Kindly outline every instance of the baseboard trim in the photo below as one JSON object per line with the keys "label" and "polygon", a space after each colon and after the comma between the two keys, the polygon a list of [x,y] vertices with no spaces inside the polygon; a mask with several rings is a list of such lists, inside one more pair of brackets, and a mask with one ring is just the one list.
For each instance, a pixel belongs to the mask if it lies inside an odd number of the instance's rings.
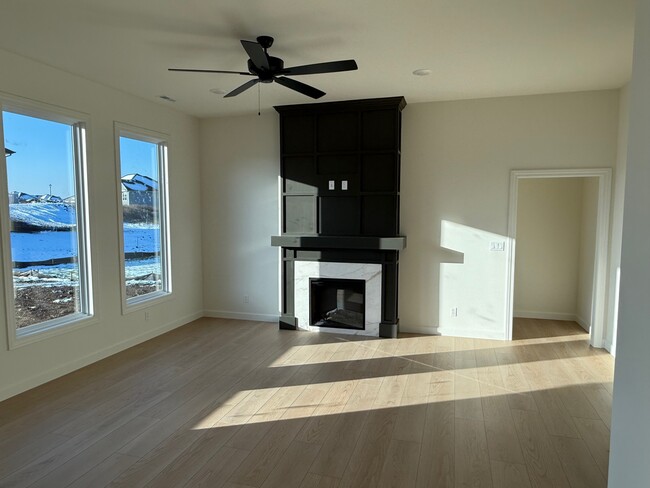
{"label": "baseboard trim", "polygon": [[580,316],[579,315],[575,315],[575,322],[577,322],[586,332],[590,332],[590,324],[584,319]]}
{"label": "baseboard trim", "polygon": [[527,311],[515,310],[512,315],[516,318],[523,318],[540,319],[549,320],[572,321],[577,321],[578,317],[574,314],[566,313],[542,312],[532,311]]}
{"label": "baseboard trim", "polygon": [[409,333],[426,335],[454,337],[500,340],[505,340],[502,332],[497,332],[487,333],[483,330],[477,329],[454,329],[431,326],[427,327],[407,326],[400,324],[400,333]]}
{"label": "baseboard trim", "polygon": [[82,368],[117,353],[153,338],[200,318],[204,316],[203,312],[195,312],[167,323],[161,326],[134,337],[125,340],[113,345],[79,358],[73,360],[54,368],[38,374],[19,382],[0,389],[0,401],[4,400]]}
{"label": "baseboard trim", "polygon": [[228,311],[218,310],[205,310],[203,315],[206,317],[232,319],[253,321],[272,322],[278,322],[280,317],[279,314],[264,314],[248,313]]}
{"label": "baseboard trim", "polygon": [[409,333],[427,335],[441,335],[437,332],[437,328],[432,326],[430,327],[407,327],[400,323],[399,332],[402,333]]}
{"label": "baseboard trim", "polygon": [[451,337],[456,337],[478,339],[501,340],[507,340],[504,336],[504,331],[491,331],[486,332],[485,330],[477,329],[437,328],[435,335]]}

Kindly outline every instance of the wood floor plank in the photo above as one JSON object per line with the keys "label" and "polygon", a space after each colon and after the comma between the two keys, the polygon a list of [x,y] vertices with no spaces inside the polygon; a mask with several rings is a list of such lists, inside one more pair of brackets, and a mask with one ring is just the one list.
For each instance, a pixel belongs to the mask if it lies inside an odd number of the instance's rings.
{"label": "wood floor plank", "polygon": [[580,439],[569,438],[553,436],[552,441],[560,459],[565,472],[572,488],[606,488],[607,484],[605,477],[600,472],[584,441]]}
{"label": "wood floor plank", "polygon": [[419,442],[406,441],[397,439],[392,439],[380,474],[378,486],[381,488],[409,488],[415,486],[417,474],[417,467],[419,462],[420,446]]}
{"label": "wood floor plank", "polygon": [[53,409],[49,410],[45,409],[25,415],[25,417],[16,419],[0,427],[0,452],[11,451],[18,450],[31,444],[39,441],[40,437],[51,433],[80,415],[82,411],[64,408],[65,409]]}
{"label": "wood floor plank", "polygon": [[455,460],[454,403],[449,401],[430,403],[427,407],[427,412],[420,453],[416,483],[417,488],[423,488],[433,486],[443,488],[450,488],[455,486]]}
{"label": "wood floor plank", "polygon": [[[143,403],[131,405],[106,417],[103,421],[63,443],[1,481],[2,485],[8,487],[18,487],[29,486],[49,473],[83,452],[98,442],[105,443],[107,449],[117,450],[133,437],[139,434],[142,430],[132,428],[132,424],[140,422],[139,414],[147,408],[148,404],[156,401],[166,393],[162,393],[153,396]],[[144,428],[151,422],[155,422],[156,419],[147,419]],[[113,451],[109,451],[105,456],[106,458]],[[119,442],[113,440],[119,438]],[[111,448],[107,446],[116,446]]]}
{"label": "wood floor plank", "polygon": [[531,488],[530,480],[528,475],[526,466],[523,464],[517,464],[498,461],[491,461],[491,469],[494,488]]}
{"label": "wood floor plank", "polygon": [[540,415],[543,420],[547,430],[550,435],[577,438],[579,437],[578,433],[572,418],[557,394],[556,390],[540,390],[533,392],[533,397],[538,407]]}
{"label": "wood floor plank", "polygon": [[355,381],[344,381],[331,384],[327,393],[320,404],[316,406],[313,414],[297,437],[297,439],[303,442],[322,444],[324,443],[331,430],[338,421],[338,414],[342,412],[346,404],[350,398],[355,386]]}
{"label": "wood floor plank", "polygon": [[224,446],[213,455],[194,475],[189,481],[181,486],[191,488],[219,488],[223,486],[227,480],[249,454],[249,451],[233,448],[228,446]]}
{"label": "wood floor plank", "polygon": [[46,434],[38,437],[35,441],[22,446],[17,446],[13,449],[5,448],[1,450],[2,454],[0,457],[0,472],[6,476],[28,464],[36,458],[43,456],[54,448],[70,439],[64,436],[53,434]]}
{"label": "wood floor plank", "polygon": [[4,486],[27,486],[39,487],[66,486],[85,474],[108,457],[108,453],[113,452],[143,430],[154,424],[157,420],[144,417],[136,417],[109,433],[98,441],[93,443],[76,443],[72,440],[62,444],[42,458],[38,464],[31,465],[16,473],[18,475],[2,482]]}
{"label": "wood floor plank", "polygon": [[532,485],[536,487],[564,487],[569,488],[569,484],[555,449],[552,444],[541,417],[539,413],[525,410],[512,410],[513,415],[528,472]]}
{"label": "wood floor plank", "polygon": [[381,409],[369,412],[360,437],[350,458],[340,484],[340,488],[355,488],[361,486],[377,486],[382,467],[387,455],[396,421],[395,409]]}
{"label": "wood floor plank", "polygon": [[[145,417],[138,417],[125,424],[91,446],[85,449],[67,462],[49,473],[38,481],[29,486],[36,488],[49,488],[53,486],[66,486],[83,476],[95,467],[105,461],[107,457],[106,453],[127,442],[139,432],[155,424],[158,420]],[[126,461],[123,457],[121,461]]]}
{"label": "wood floor plank", "polygon": [[300,487],[301,488],[338,488],[341,479],[331,477],[323,476],[312,473],[308,473],[305,477]]}
{"label": "wood floor plank", "polygon": [[583,390],[588,399],[602,420],[609,429],[611,429],[611,412],[612,398],[610,393],[605,388],[600,385],[587,385],[582,387]]}
{"label": "wood floor plank", "polygon": [[585,443],[596,463],[602,475],[607,477],[608,471],[608,465],[610,450],[610,432],[606,425],[600,420],[578,418],[574,419],[581,437]]}
{"label": "wood floor plank", "polygon": [[575,418],[592,419],[600,419],[600,417],[580,387],[576,385],[570,385],[556,390],[557,395],[561,401],[564,407],[571,417]]}
{"label": "wood floor plank", "polygon": [[455,422],[455,471],[456,487],[492,487],[492,476],[484,423],[483,421],[456,417]]}
{"label": "wood floor plank", "polygon": [[474,486],[527,487],[605,486],[608,466],[613,360],[606,352],[590,347],[587,333],[572,322],[515,319],[515,339],[511,342],[406,334],[395,340],[336,334],[313,334],[279,330],[274,324],[204,318],[0,403],[0,487],[155,487],[268,488],[273,486],[315,488],[383,486],[448,487]]}
{"label": "wood floor plank", "polygon": [[280,486],[290,488],[299,488],[307,474],[309,468],[318,454],[320,449],[320,445],[294,440],[289,446],[262,485],[262,488],[275,488]]}
{"label": "wood floor plank", "polygon": [[286,420],[274,423],[269,431],[256,447],[244,460],[230,478],[229,481],[254,487],[261,487],[265,480],[273,470],[283,455],[305,423],[307,419],[295,419],[293,420]]}
{"label": "wood floor plank", "polygon": [[325,441],[322,445],[320,455],[315,459],[310,468],[310,472],[316,474],[324,476],[332,476],[336,478],[342,477],[358,441],[369,412],[362,411],[360,412],[342,413],[337,416],[337,421],[332,427]]}
{"label": "wood floor plank", "polygon": [[216,426],[206,430],[197,440],[165,466],[163,470],[144,486],[148,487],[165,487],[174,488],[185,485],[199,470],[204,465],[219,451],[241,426]]}
{"label": "wood floor plank", "polygon": [[524,459],[514,423],[513,419],[499,419],[501,420],[485,421],[486,438],[490,460],[499,461],[515,464],[524,464]]}
{"label": "wood floor plank", "polygon": [[100,488],[106,486],[114,479],[131,466],[137,462],[139,458],[118,453],[114,453],[99,464],[94,467],[67,487],[70,488],[89,488],[87,487]]}

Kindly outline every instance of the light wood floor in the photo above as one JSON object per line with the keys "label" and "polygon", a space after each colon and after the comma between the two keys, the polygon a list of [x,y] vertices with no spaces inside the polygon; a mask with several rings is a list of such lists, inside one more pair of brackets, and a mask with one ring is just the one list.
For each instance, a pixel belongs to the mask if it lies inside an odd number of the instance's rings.
{"label": "light wood floor", "polygon": [[282,331],[272,324],[202,319],[0,404],[0,487],[240,487],[514,487],[606,487],[613,361],[607,353],[589,348],[586,334],[574,323],[519,319],[515,326],[517,341],[507,342],[410,335],[394,340],[357,339],[343,336]]}

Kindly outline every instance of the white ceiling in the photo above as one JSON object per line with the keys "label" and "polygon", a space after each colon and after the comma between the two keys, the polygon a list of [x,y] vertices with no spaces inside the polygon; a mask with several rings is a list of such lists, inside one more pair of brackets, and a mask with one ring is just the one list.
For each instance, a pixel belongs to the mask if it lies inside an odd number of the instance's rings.
{"label": "white ceiling", "polygon": [[[0,48],[25,56],[165,105],[157,96],[166,95],[177,100],[172,108],[201,117],[257,112],[259,90],[255,88],[228,100],[209,92],[213,87],[229,91],[250,78],[235,75],[168,73],[167,67],[201,68],[245,71],[247,57],[238,40],[253,40],[262,33],[276,38],[270,53],[284,59],[286,66],[353,58],[359,64],[359,71],[295,77],[328,93],[319,101],[327,101],[404,95],[409,103],[415,102],[616,88],[628,82],[631,73],[634,15],[634,0],[265,0],[2,0],[0,8]],[[281,104],[307,103],[313,100],[276,84],[261,85],[262,110]],[[412,75],[413,69],[430,68],[433,73],[425,78]]]}

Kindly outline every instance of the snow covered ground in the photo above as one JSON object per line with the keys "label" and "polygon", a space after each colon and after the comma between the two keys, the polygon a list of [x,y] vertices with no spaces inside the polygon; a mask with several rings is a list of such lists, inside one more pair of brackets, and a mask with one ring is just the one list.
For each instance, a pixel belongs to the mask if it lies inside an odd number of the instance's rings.
{"label": "snow covered ground", "polygon": [[36,229],[59,230],[72,230],[76,225],[76,210],[74,206],[63,203],[30,203],[26,204],[9,204],[11,222],[15,225],[25,225]]}
{"label": "snow covered ground", "polygon": [[[46,261],[53,259],[72,258],[78,256],[75,207],[67,204],[39,203],[10,205],[10,215],[13,224],[22,224],[24,228],[34,228],[48,229],[38,232],[11,232],[12,260],[17,263],[29,263]],[[39,265],[14,269],[14,283],[17,289],[36,285],[43,286],[78,286],[78,266],[75,262],[53,266]],[[160,253],[159,225],[130,223],[124,225],[124,253]],[[126,274],[127,284],[157,284],[161,273],[160,256],[154,256],[148,259],[126,260]]]}
{"label": "snow covered ground", "polygon": [[[41,286],[78,286],[78,266],[73,263],[55,266],[41,266],[22,269],[15,269],[13,275],[15,289],[23,288],[36,285]],[[154,285],[158,283],[161,272],[161,264],[159,258],[148,258],[150,259],[132,260],[127,261],[125,271],[127,285],[132,285],[136,284],[145,285]]]}

